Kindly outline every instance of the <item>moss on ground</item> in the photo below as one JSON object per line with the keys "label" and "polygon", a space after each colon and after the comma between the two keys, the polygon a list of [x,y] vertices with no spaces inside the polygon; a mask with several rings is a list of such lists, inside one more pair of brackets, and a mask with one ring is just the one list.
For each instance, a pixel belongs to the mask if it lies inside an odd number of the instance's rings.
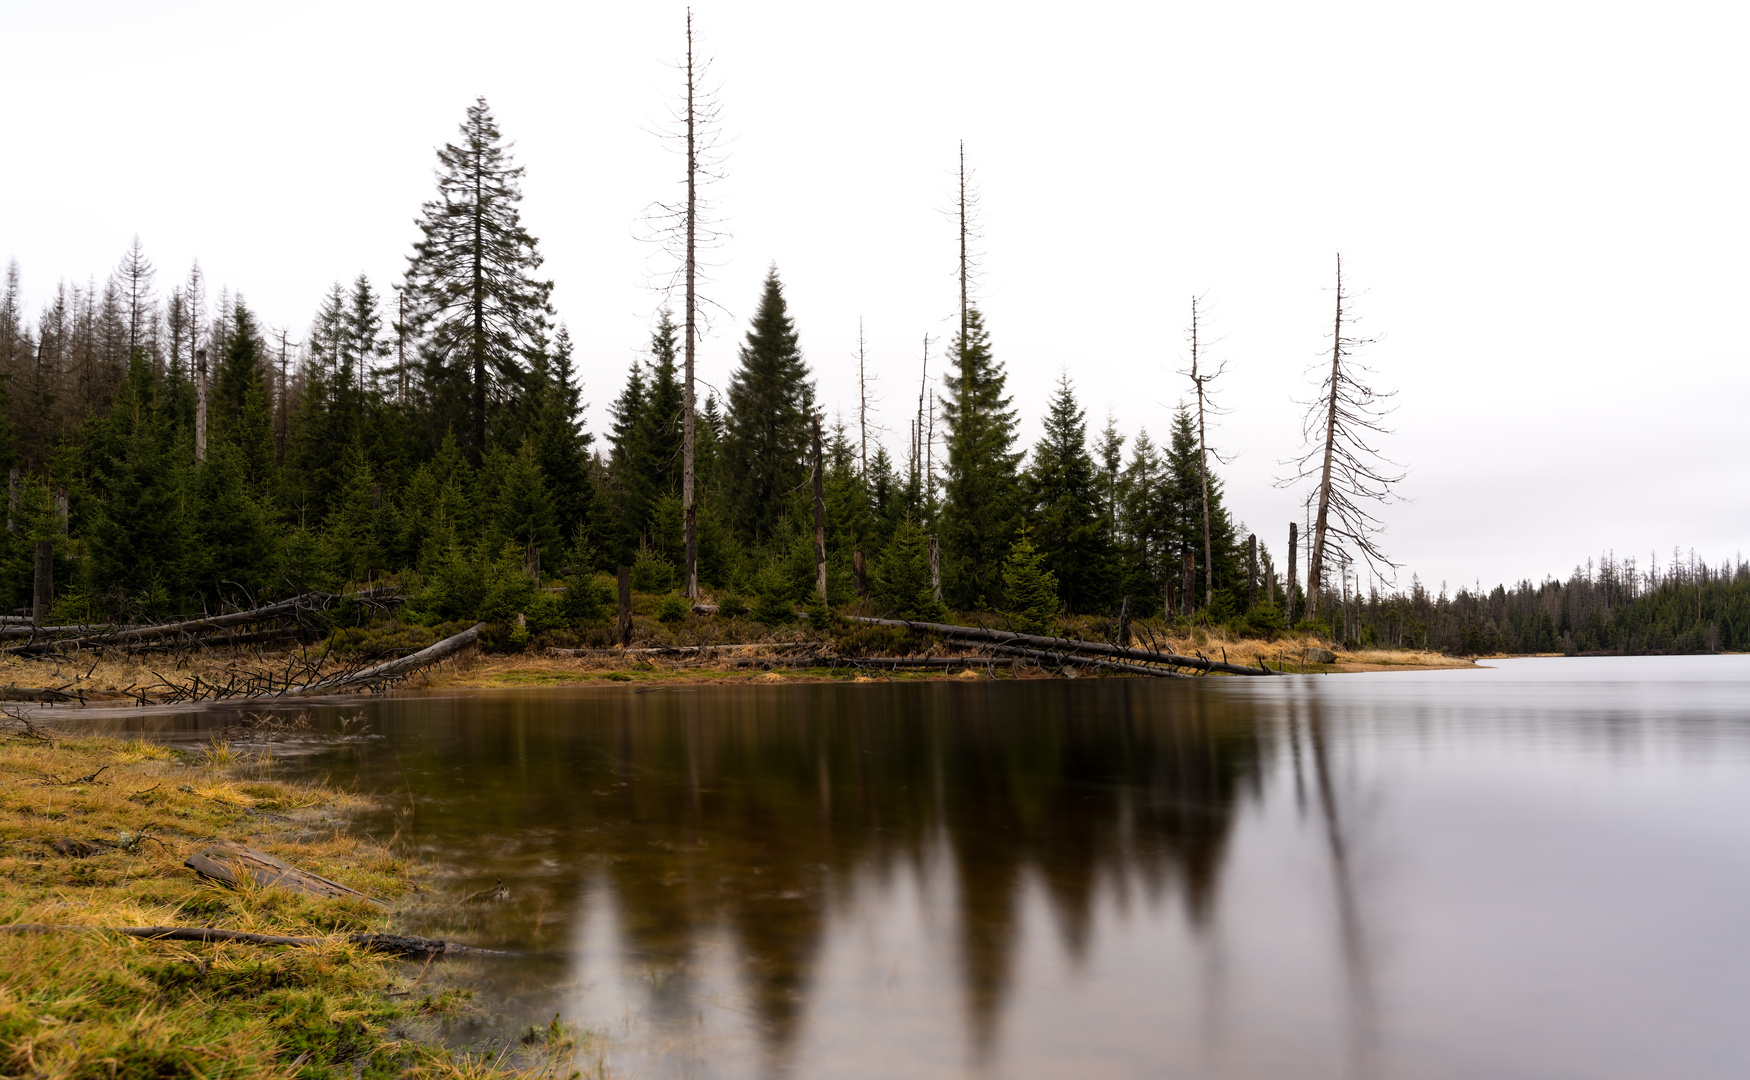
{"label": "moss on ground", "polygon": [[[446,1050],[431,1038],[440,1026],[475,1009],[468,991],[420,966],[337,941],[302,949],[143,940],[101,931],[102,927],[161,925],[207,926],[281,935],[324,936],[392,928],[396,901],[416,890],[412,867],[388,848],[348,834],[344,821],[364,803],[346,792],[275,780],[270,758],[241,754],[222,742],[190,755],[148,742],[100,738],[34,738],[14,719],[0,742],[0,923],[79,928],[68,932],[0,933],[0,1075],[117,1080],[250,1076],[324,1078],[569,1075],[574,1039],[559,1027],[535,1033],[514,1053],[480,1059]],[[182,860],[217,839],[241,841],[389,903],[309,897],[267,888],[225,889],[198,878]]]}

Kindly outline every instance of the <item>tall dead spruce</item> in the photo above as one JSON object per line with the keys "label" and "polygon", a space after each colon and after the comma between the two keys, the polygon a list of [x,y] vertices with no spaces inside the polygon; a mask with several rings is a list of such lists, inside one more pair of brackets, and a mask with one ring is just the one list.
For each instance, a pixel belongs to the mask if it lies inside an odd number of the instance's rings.
{"label": "tall dead spruce", "polygon": [[682,421],[682,503],[685,544],[685,593],[690,599],[698,597],[698,544],[695,459],[696,397],[696,346],[703,329],[702,308],[711,302],[700,295],[701,268],[700,253],[717,245],[723,238],[700,188],[723,177],[722,161],[718,152],[720,108],[714,91],[704,85],[710,61],[697,58],[691,10],[687,10],[685,58],[678,66],[684,75],[684,99],[672,116],[672,128],[661,133],[685,152],[685,195],[683,203],[655,203],[647,217],[655,239],[675,258],[674,268],[659,287],[666,297],[678,289],[684,293],[684,375]]}
{"label": "tall dead spruce", "polygon": [[1388,581],[1397,565],[1384,555],[1378,541],[1384,525],[1369,507],[1388,505],[1397,497],[1393,488],[1407,476],[1406,469],[1381,455],[1372,440],[1391,433],[1382,423],[1392,410],[1387,404],[1396,391],[1378,391],[1366,381],[1374,373],[1356,358],[1357,351],[1378,339],[1355,336],[1339,254],[1337,258],[1336,298],[1330,362],[1316,398],[1308,402],[1303,428],[1304,454],[1288,463],[1295,471],[1282,482],[1289,485],[1313,479],[1314,516],[1306,579],[1307,617],[1316,616],[1327,556],[1346,562],[1358,557]]}
{"label": "tall dead spruce", "polygon": [[[1193,296],[1191,302],[1191,322],[1188,333],[1191,350],[1191,365],[1186,374],[1192,383],[1197,403],[1198,460],[1206,594],[1204,607],[1213,606],[1213,552],[1209,494],[1209,474],[1207,460],[1213,453],[1207,443],[1207,414],[1223,412],[1214,404],[1209,386],[1227,370],[1224,361],[1212,370],[1200,365],[1202,361],[1201,351],[1205,344],[1200,340],[1199,297]],[[1186,583],[1188,600],[1192,584],[1188,578]],[[1226,465],[1225,460],[1216,454],[1216,459]]]}

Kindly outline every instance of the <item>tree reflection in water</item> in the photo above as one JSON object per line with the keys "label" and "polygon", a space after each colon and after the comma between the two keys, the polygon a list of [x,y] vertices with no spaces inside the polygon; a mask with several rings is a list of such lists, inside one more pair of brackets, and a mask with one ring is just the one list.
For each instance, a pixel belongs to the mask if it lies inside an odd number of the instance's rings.
{"label": "tree reflection in water", "polygon": [[1073,685],[1028,683],[724,688],[383,702],[376,720],[399,747],[399,761],[368,753],[357,762],[365,785],[414,788],[418,831],[481,880],[517,882],[509,926],[539,948],[532,912],[575,911],[585,889],[606,887],[618,919],[624,954],[650,969],[648,1017],[679,1019],[697,1007],[690,977],[702,939],[726,929],[768,1055],[781,1061],[796,1031],[832,908],[863,878],[886,882],[903,869],[925,880],[947,857],[956,912],[953,929],[968,1032],[975,1060],[990,1052],[1011,979],[1025,882],[1040,882],[1070,958],[1084,958],[1101,886],[1136,886],[1155,904],[1176,891],[1194,927],[1208,920],[1236,807],[1260,782],[1260,733],[1244,709],[1223,696],[1126,680]]}

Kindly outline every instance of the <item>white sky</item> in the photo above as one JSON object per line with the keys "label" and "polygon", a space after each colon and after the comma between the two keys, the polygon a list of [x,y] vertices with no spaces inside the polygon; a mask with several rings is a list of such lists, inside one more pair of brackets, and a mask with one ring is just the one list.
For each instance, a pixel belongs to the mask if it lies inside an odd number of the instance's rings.
{"label": "white sky", "polygon": [[[965,138],[987,211],[982,306],[1032,441],[1053,382],[1067,368],[1097,430],[1111,408],[1124,431],[1166,434],[1191,294],[1206,292],[1229,371],[1215,444],[1238,456],[1225,472],[1232,507],[1278,555],[1301,496],[1270,485],[1297,447],[1306,369],[1328,349],[1333,254],[1342,251],[1381,383],[1401,390],[1388,452],[1411,467],[1407,503],[1387,510],[1389,552],[1431,584],[1541,578],[1607,547],[1665,563],[1674,544],[1716,559],[1750,547],[1745,475],[1747,223],[1745,7],[1729,4],[959,4],[750,4],[702,0],[695,17],[721,86],[730,162],[716,194],[732,233],[708,293],[728,309],[702,350],[702,378],[723,386],[767,265],[776,260],[825,404],[854,419],[857,318],[863,315],[888,446],[902,454],[924,333],[947,338],[955,308],[953,228],[945,216],[957,140]],[[527,173],[525,209],[579,350],[596,432],[651,324],[660,255],[636,236],[645,205],[675,196],[681,165],[652,134],[676,94],[683,4],[125,4],[0,0],[5,42],[0,258],[18,257],[33,310],[58,280],[105,276],[138,232],[167,290],[197,256],[213,284],[239,289],[268,322],[302,334],[328,284],[366,272],[383,288],[400,276],[441,143],[451,140],[472,97],[485,93]]]}

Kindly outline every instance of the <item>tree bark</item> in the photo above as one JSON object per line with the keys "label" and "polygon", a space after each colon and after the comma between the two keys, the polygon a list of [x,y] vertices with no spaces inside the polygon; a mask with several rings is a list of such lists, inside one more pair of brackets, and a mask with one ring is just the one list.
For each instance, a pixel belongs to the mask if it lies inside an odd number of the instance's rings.
{"label": "tree bark", "polygon": [[207,356],[205,348],[196,348],[195,353],[195,379],[196,401],[195,429],[194,434],[196,460],[202,462],[206,461],[208,397],[208,377]]}
{"label": "tree bark", "polygon": [[939,538],[932,535],[929,539],[929,561],[931,581],[934,599],[938,603],[942,602],[943,596],[941,581]]}
{"label": "tree bark", "polygon": [[825,548],[825,526],[822,441],[820,421],[816,416],[813,427],[813,478],[814,551],[817,593],[824,604],[827,599],[827,578]]}
{"label": "tree bark", "polygon": [[1285,586],[1285,604],[1286,620],[1291,628],[1295,621],[1295,608],[1293,590],[1297,583],[1298,523],[1290,521],[1287,548],[1288,555],[1287,572]]}
{"label": "tree bark", "polygon": [[617,575],[618,597],[618,635],[623,647],[630,646],[632,628],[630,566],[619,565]]}
{"label": "tree bark", "polygon": [[40,627],[47,617],[52,604],[53,592],[53,550],[51,541],[39,540],[35,545],[34,583],[33,596],[33,626]]}
{"label": "tree bark", "polygon": [[1316,616],[1319,604],[1319,587],[1325,553],[1337,421],[1339,383],[1341,378],[1343,300],[1341,280],[1341,256],[1337,255],[1336,295],[1332,359],[1327,416],[1325,448],[1318,491],[1318,507],[1307,570],[1307,614],[1309,618]]}
{"label": "tree bark", "polygon": [[687,12],[686,113],[687,202],[685,228],[685,329],[683,408],[683,487],[682,496],[685,537],[685,596],[697,600],[699,592],[697,566],[698,539],[695,497],[695,371],[697,328],[696,297],[697,155],[696,143],[695,82],[691,12]]}
{"label": "tree bark", "polygon": [[1111,645],[1106,643],[1026,634],[1010,631],[936,623],[847,616],[848,621],[868,625],[903,628],[969,641],[1030,646],[1062,653],[1077,653],[1164,664],[1204,671],[1216,671],[1240,675],[1265,676],[1278,674],[1266,668],[1240,665],[1225,662]]}

